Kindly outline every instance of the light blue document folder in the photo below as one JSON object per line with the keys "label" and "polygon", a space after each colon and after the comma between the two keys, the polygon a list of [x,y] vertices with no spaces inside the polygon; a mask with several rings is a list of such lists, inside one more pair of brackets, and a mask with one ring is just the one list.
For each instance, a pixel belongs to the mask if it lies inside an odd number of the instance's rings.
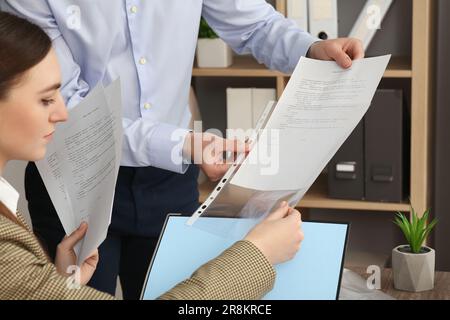
{"label": "light blue document folder", "polygon": [[[263,298],[269,300],[335,300],[339,295],[339,291],[349,224],[314,222],[303,222],[302,226],[305,236],[301,249],[294,259],[286,263],[276,266],[277,277],[274,289]],[[253,224],[251,220],[224,218],[202,218],[202,227],[208,224],[217,230],[216,224],[228,228],[231,223],[237,232],[232,232],[230,236],[225,238],[195,227],[190,227],[185,224],[188,218],[169,214],[153,258],[142,293],[142,299],[151,300],[156,298],[172,288],[178,283],[191,276],[193,272],[203,264],[216,257],[235,242],[242,239]]]}

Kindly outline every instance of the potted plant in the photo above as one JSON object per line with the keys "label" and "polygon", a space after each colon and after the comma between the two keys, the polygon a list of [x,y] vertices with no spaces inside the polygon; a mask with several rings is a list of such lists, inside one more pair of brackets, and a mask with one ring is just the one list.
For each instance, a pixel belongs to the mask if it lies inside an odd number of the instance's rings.
{"label": "potted plant", "polygon": [[397,216],[393,222],[400,227],[409,245],[402,245],[393,249],[392,254],[392,260],[394,279],[394,285],[396,289],[405,291],[416,292],[428,291],[434,289],[435,261],[435,251],[431,248],[423,245],[428,236],[435,226],[438,220],[434,219],[431,223],[427,224],[429,216],[429,211],[428,209],[420,219],[414,210],[411,206],[411,220],[409,220],[402,213],[398,212]]}
{"label": "potted plant", "polygon": [[222,40],[218,37],[216,33],[212,30],[204,18],[202,16],[200,24],[199,36],[197,48],[197,63],[198,67],[203,68],[224,68],[228,67],[232,64],[233,60],[233,56],[231,48]]}

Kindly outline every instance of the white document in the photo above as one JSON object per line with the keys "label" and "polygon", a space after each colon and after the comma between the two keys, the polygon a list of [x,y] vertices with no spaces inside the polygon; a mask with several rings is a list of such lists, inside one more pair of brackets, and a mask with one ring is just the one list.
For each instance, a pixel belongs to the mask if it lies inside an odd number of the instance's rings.
{"label": "white document", "polygon": [[[254,147],[232,179],[230,184],[260,191],[270,191],[307,190],[317,178],[327,164],[349,136],[367,111],[390,59],[391,55],[354,61],[350,70],[343,70],[335,62],[314,60],[302,57],[275,109],[269,119],[265,128]],[[270,163],[262,161],[266,155],[270,155]]]}
{"label": "white document", "polygon": [[71,234],[84,220],[89,226],[88,231],[84,239],[76,248],[78,263],[82,262],[105,240],[110,222],[114,196],[114,192],[120,165],[123,129],[121,119],[121,105],[120,81],[116,81],[105,90],[100,86],[96,87],[81,103],[69,111],[69,120],[58,126],[54,139],[48,146],[46,158],[38,162],[37,166],[66,233]]}
{"label": "white document", "polygon": [[309,31],[312,35],[317,37],[323,40],[332,39],[336,39],[338,36],[338,11],[337,0],[309,0]]}
{"label": "white document", "polygon": [[108,101],[108,107],[111,113],[111,116],[113,120],[116,150],[116,165],[117,175],[120,168],[122,149],[123,135],[122,112],[122,105],[121,84],[120,79],[118,79],[105,88],[105,94]]}
{"label": "white document", "polygon": [[378,29],[381,29],[381,24],[384,18],[392,4],[393,0],[368,0],[365,5],[358,18],[349,35],[349,37],[360,39],[363,43],[364,50],[367,50]]}
{"label": "white document", "polygon": [[304,31],[308,31],[308,0],[287,0],[287,17],[290,19],[294,20],[299,27]]}
{"label": "white document", "polygon": [[[115,161],[116,172],[115,173],[116,177],[115,180],[116,182],[119,171],[121,162],[122,154],[123,135],[122,112],[122,102],[121,85],[120,78],[109,85],[105,90],[106,97],[108,101],[108,106],[110,110],[114,128],[114,135],[116,156]],[[114,188],[113,198],[114,200],[115,190]],[[111,213],[110,215],[110,223],[111,221]]]}

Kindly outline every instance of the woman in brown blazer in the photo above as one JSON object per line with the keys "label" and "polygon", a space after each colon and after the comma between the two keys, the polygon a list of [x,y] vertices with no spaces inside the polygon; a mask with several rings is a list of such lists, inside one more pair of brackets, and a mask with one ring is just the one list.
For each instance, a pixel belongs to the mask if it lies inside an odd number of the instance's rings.
{"label": "woman in brown blazer", "polygon": [[[6,163],[10,160],[36,161],[44,157],[47,145],[55,131],[55,123],[67,120],[67,113],[60,91],[61,76],[56,55],[51,46],[51,41],[43,31],[32,23],[12,15],[0,11],[0,299],[112,299],[113,297],[85,286],[94,273],[99,257],[97,251],[84,261],[79,270],[79,288],[73,287],[73,276],[67,273],[71,266],[75,265],[76,258],[73,248],[85,236],[88,226],[84,223],[72,234],[64,238],[58,247],[54,265],[48,258],[45,252],[17,209],[18,193],[1,176]],[[299,249],[303,237],[300,213],[284,204],[248,233],[245,239],[236,243],[215,259],[202,266],[190,277],[163,295],[160,299],[257,299],[265,295],[273,286],[275,278],[274,265],[291,259]]]}

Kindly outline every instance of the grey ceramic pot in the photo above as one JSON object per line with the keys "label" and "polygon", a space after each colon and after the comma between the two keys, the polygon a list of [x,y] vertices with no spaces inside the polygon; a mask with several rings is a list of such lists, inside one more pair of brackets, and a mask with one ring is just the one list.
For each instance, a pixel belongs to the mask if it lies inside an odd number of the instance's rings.
{"label": "grey ceramic pot", "polygon": [[403,245],[393,249],[392,254],[392,260],[394,279],[394,285],[396,289],[405,291],[416,292],[422,292],[434,289],[435,263],[435,252],[432,248],[426,247],[422,248],[423,253],[416,254],[404,251],[405,248],[409,248],[409,246]]}

